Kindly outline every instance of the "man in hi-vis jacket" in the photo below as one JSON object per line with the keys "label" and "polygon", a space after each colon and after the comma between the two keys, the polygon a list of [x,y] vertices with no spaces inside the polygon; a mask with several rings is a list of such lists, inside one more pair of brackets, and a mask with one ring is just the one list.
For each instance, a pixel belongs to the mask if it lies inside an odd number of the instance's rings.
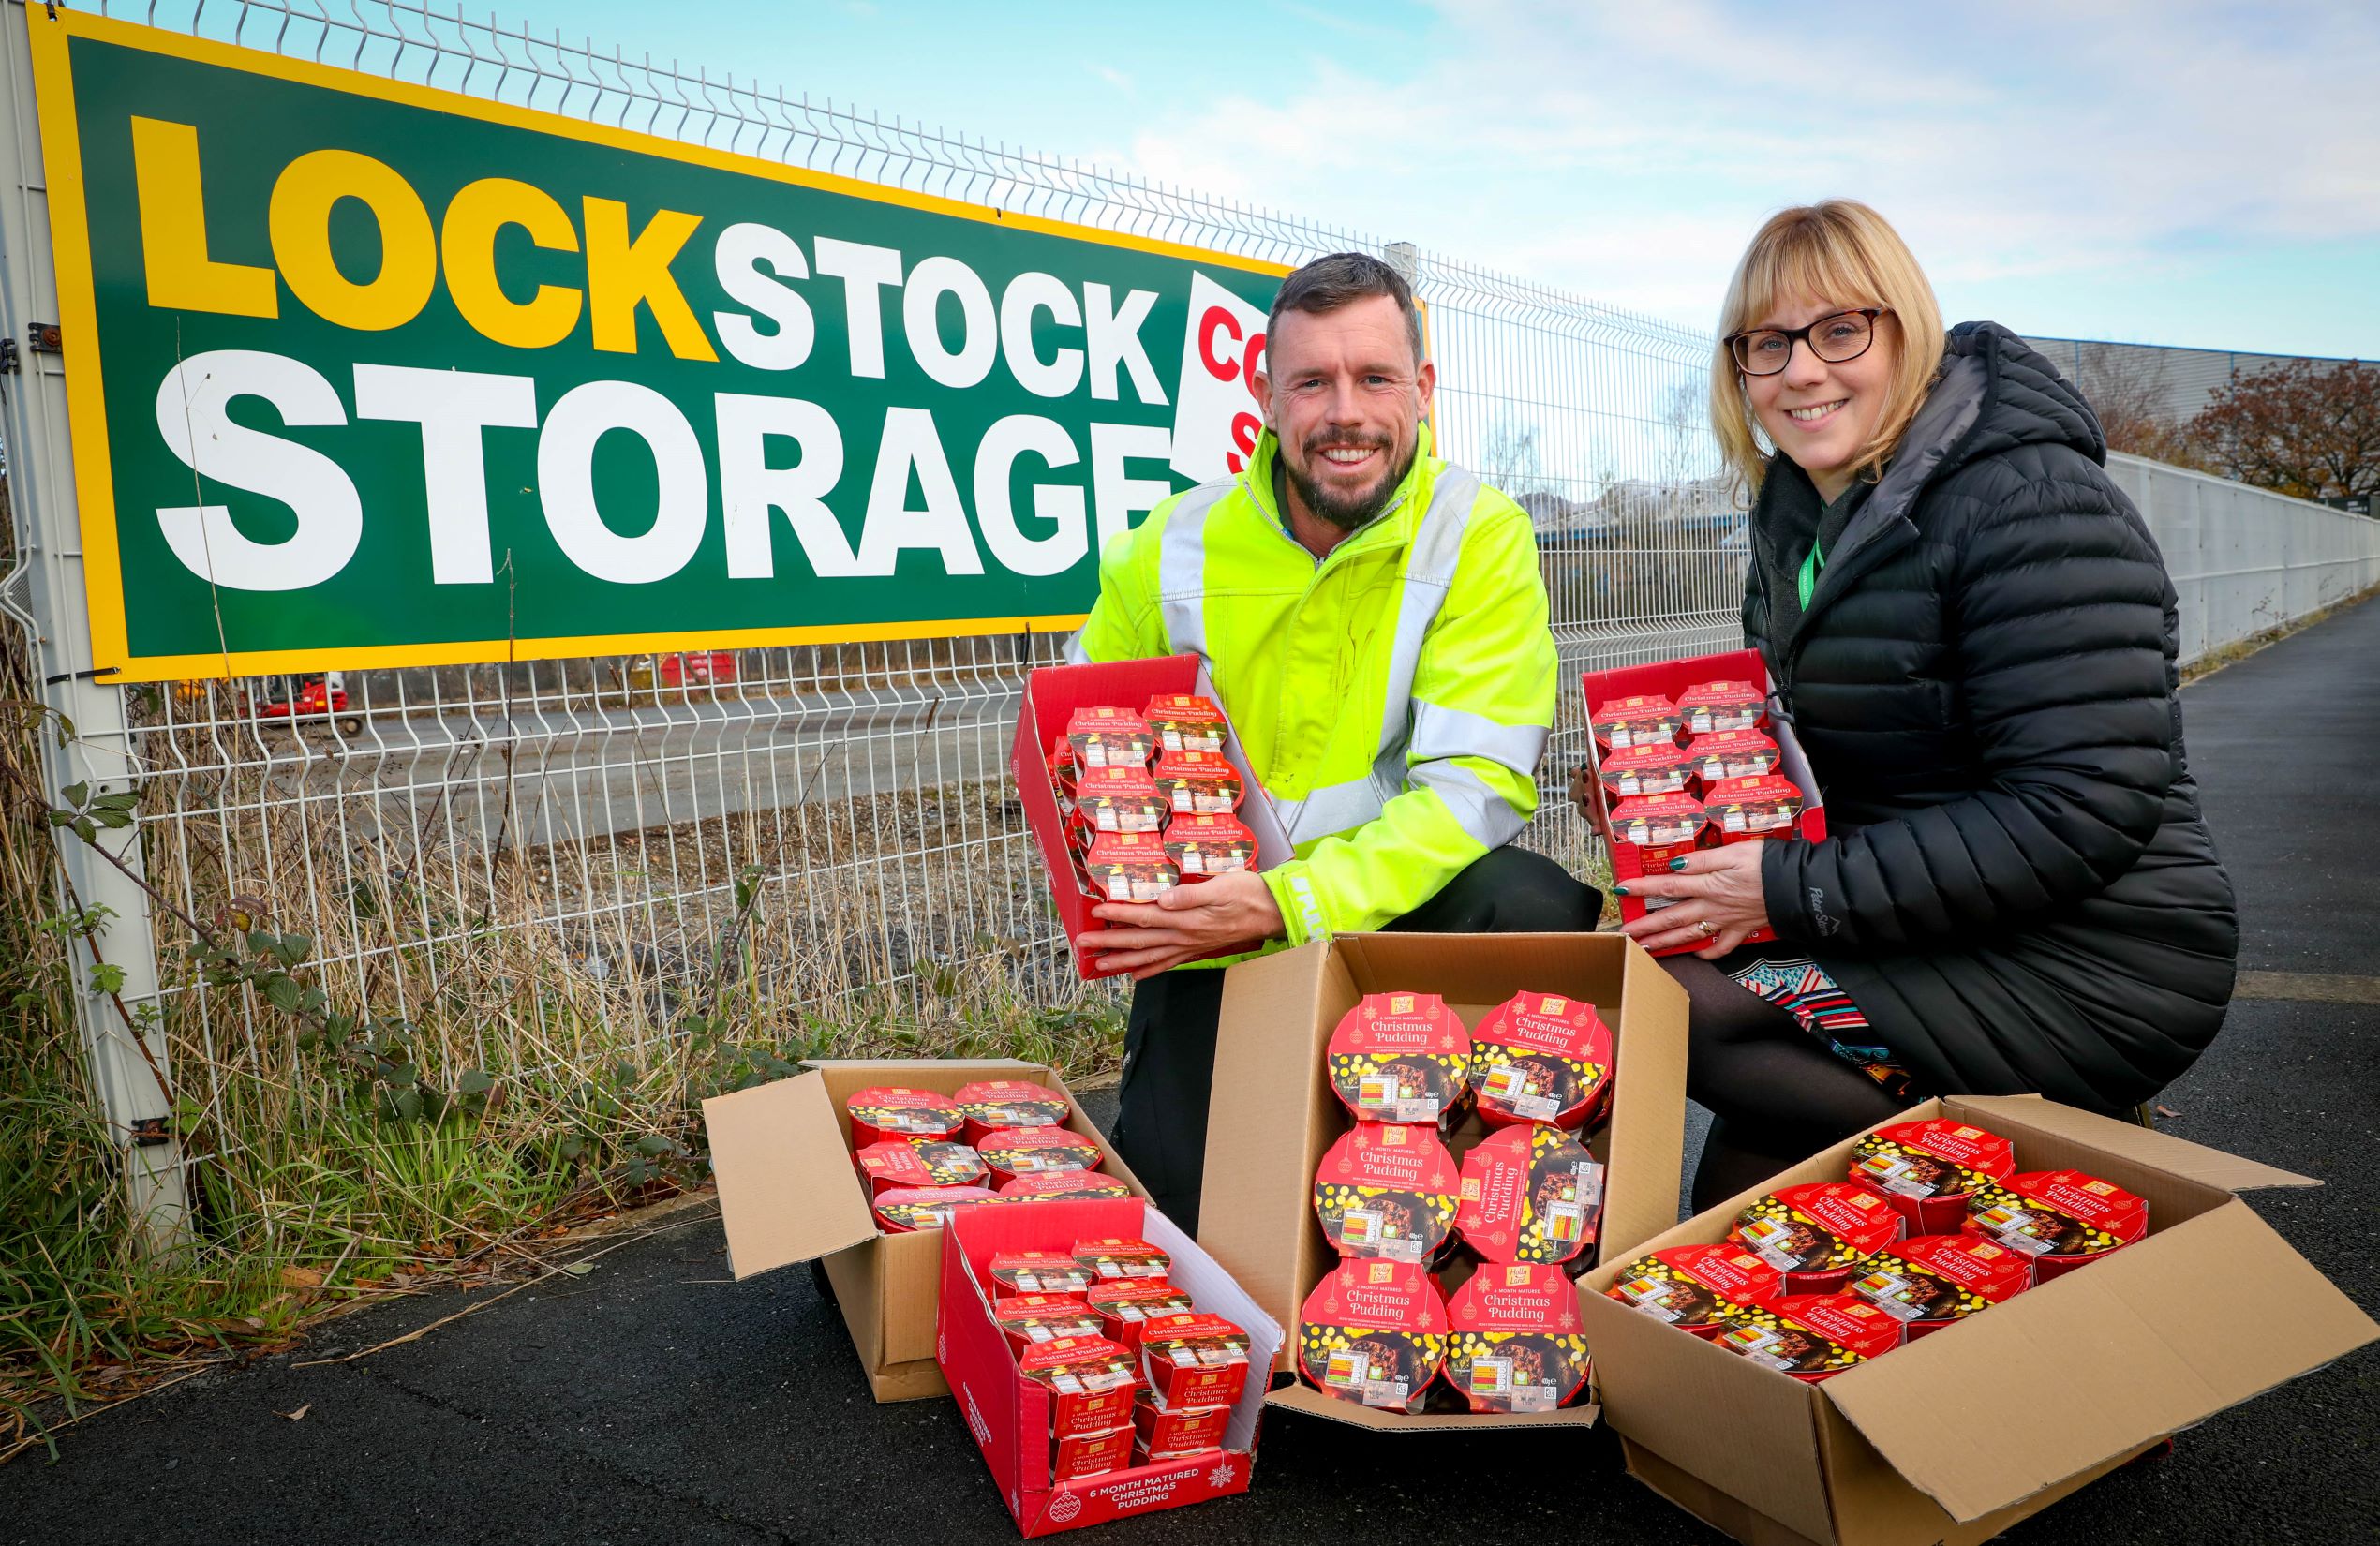
{"label": "man in hi-vis jacket", "polygon": [[1163,1212],[1196,1230],[1223,972],[1197,957],[1227,947],[1245,953],[1357,930],[1521,931],[1592,929],[1601,899],[1551,860],[1508,845],[1537,809],[1536,773],[1555,708],[1557,661],[1529,517],[1510,498],[1433,454],[1428,418],[1435,383],[1410,288],[1391,267],[1364,254],[1319,258],[1286,278],[1273,304],[1257,390],[1267,422],[1244,473],[1172,497],[1102,554],[1100,596],[1069,653],[1078,662],[1200,654],[1260,788],[1296,848],[1293,861],[1178,887],[1152,904],[1104,903],[1079,946],[1136,976],[1115,1142]]}

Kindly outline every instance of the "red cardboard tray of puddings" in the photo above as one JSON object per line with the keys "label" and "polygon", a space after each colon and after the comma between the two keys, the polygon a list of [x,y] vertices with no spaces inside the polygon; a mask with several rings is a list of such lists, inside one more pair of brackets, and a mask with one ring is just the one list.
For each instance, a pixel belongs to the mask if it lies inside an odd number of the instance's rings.
{"label": "red cardboard tray of puddings", "polygon": [[1606,1291],[1606,1296],[1708,1340],[1724,1330],[1723,1307],[1757,1303],[1782,1295],[1782,1274],[1741,1245],[1720,1242],[1668,1248],[1647,1254],[1632,1261]]}
{"label": "red cardboard tray of puddings", "polygon": [[952,1096],[963,1115],[965,1142],[977,1146],[984,1136],[1001,1129],[1064,1126],[1071,1111],[1066,1096],[1044,1085],[1025,1080],[989,1080],[963,1084]]}
{"label": "red cardboard tray of puddings", "polygon": [[1863,1137],[1853,1149],[1848,1178],[1875,1189],[1908,1220],[1911,1234],[1941,1234],[1958,1231],[1967,1216],[1969,1196],[1978,1183],[2007,1179],[2015,1170],[2014,1146],[2006,1139],[1977,1127],[1945,1118],[1885,1126]]}
{"label": "red cardboard tray of puddings", "polygon": [[997,1186],[1021,1175],[1053,1173],[1096,1169],[1102,1162],[1102,1152],[1096,1140],[1064,1127],[1009,1128],[986,1135],[976,1150]]}
{"label": "red cardboard tray of puddings", "polygon": [[846,1103],[854,1152],[890,1138],[948,1138],[960,1134],[964,1122],[959,1107],[951,1097],[934,1092],[898,1087],[872,1087],[855,1093]]}
{"label": "red cardboard tray of puddings", "polygon": [[1609,750],[1617,751],[1652,741],[1674,741],[1685,722],[1675,705],[1666,696],[1659,694],[1633,694],[1606,700],[1590,713],[1590,729],[1597,741]]}
{"label": "red cardboard tray of puddings", "polygon": [[1960,1233],[1916,1236],[1872,1254],[1854,1266],[1847,1291],[1872,1303],[1904,1324],[1906,1340],[1915,1340],[2007,1300],[2030,1286],[2030,1256],[1973,1235]]}
{"label": "red cardboard tray of puddings", "polygon": [[1299,1370],[1308,1383],[1330,1396],[1383,1410],[1418,1414],[1445,1360],[1447,1319],[1444,1302],[1428,1274],[1416,1264],[1362,1258],[1344,1263],[1322,1277],[1302,1306],[1299,1329]]}
{"label": "red cardboard tray of puddings", "polygon": [[1071,1250],[1076,1260],[1088,1266],[1099,1279],[1164,1279],[1172,1264],[1167,1252],[1144,1240],[1123,1238],[1103,1238],[1076,1241]]}
{"label": "red cardboard tray of puddings", "polygon": [[2149,1225],[2146,1200],[2105,1181],[2074,1169],[2015,1173],[2001,1182],[1977,1188],[1971,1196],[1964,1232],[1986,1237],[2031,1257],[2033,1283],[2045,1283],[2144,1238]]}
{"label": "red cardboard tray of puddings", "polygon": [[1895,1348],[1901,1342],[1901,1323],[1867,1301],[1849,1294],[1788,1295],[1758,1304],[1731,1306],[1722,1312],[1729,1325],[1714,1342],[1718,1346],[1807,1383],[1817,1383]]}
{"label": "red cardboard tray of puddings", "polygon": [[1575,1286],[1560,1268],[1546,1265],[1494,1264],[1482,1266],[1448,1299],[1449,1329],[1445,1377],[1474,1412],[1524,1413],[1550,1411],[1572,1403],[1585,1387],[1590,1372],[1588,1350],[1581,1335]]}
{"label": "red cardboard tray of puddings", "polygon": [[1390,992],[1366,995],[1341,1018],[1329,1042],[1326,1054],[1331,1081],[1342,1103],[1360,1120],[1391,1122],[1445,1122],[1460,1110],[1470,1075],[1471,1047],[1468,1030],[1435,993]]}
{"label": "red cardboard tray of puddings", "polygon": [[1766,716],[1765,694],[1758,685],[1745,680],[1721,679],[1693,685],[1677,694],[1676,705],[1689,735],[1699,736],[1756,728]]}
{"label": "red cardboard tray of puddings", "polygon": [[1609,753],[1599,762],[1599,777],[1606,791],[1614,799],[1685,793],[1698,767],[1694,757],[1673,741],[1650,741]]}
{"label": "red cardboard tray of puddings", "polygon": [[1157,762],[1152,778],[1175,816],[1229,814],[1238,809],[1244,795],[1244,782],[1238,769],[1221,751],[1184,751],[1167,754]]}
{"label": "red cardboard tray of puddings", "polygon": [[1065,1252],[1030,1250],[994,1254],[987,1269],[995,1299],[1032,1295],[1084,1296],[1094,1284],[1093,1273]]}
{"label": "red cardboard tray of puddings", "polygon": [[1130,1197],[1131,1190],[1123,1182],[1103,1173],[1091,1171],[1054,1171],[1021,1174],[997,1187],[998,1197],[1010,1200],[1115,1198]]}
{"label": "red cardboard tray of puddings", "polygon": [[1744,729],[1697,736],[1685,749],[1696,775],[1706,785],[1729,779],[1763,776],[1777,771],[1782,754],[1776,741],[1759,730]]}
{"label": "red cardboard tray of puddings", "polygon": [[1472,1081],[1476,1108],[1491,1126],[1540,1122],[1576,1131],[1597,1120],[1606,1107],[1613,1067],[1613,1036],[1591,1003],[1571,997],[1524,990],[1485,1015],[1472,1033]]}
{"label": "red cardboard tray of puddings", "polygon": [[1129,1429],[1137,1382],[1132,1353],[1101,1336],[1063,1336],[1020,1347],[1017,1366],[1025,1378],[1049,1387],[1050,1398],[1052,1437],[1062,1438]]}
{"label": "red cardboard tray of puddings", "polygon": [[905,1233],[942,1228],[954,1210],[996,1202],[996,1194],[979,1185],[940,1188],[907,1188],[887,1192],[873,1198],[872,1207],[878,1225],[886,1233]]}
{"label": "red cardboard tray of puddings", "polygon": [[1117,706],[1097,706],[1078,708],[1069,717],[1065,736],[1080,773],[1113,767],[1135,767],[1144,770],[1155,752],[1155,740],[1149,723],[1139,715]]}
{"label": "red cardboard tray of puddings", "polygon": [[1603,1199],[1603,1167],[1574,1137],[1558,1128],[1533,1124],[1503,1128],[1474,1146],[1463,1158],[1457,1226],[1465,1242],[1485,1260],[1495,1263],[1563,1263],[1578,1257],[1595,1244]]}
{"label": "red cardboard tray of puddings", "polygon": [[1705,787],[1703,799],[1708,824],[1723,844],[1777,837],[1792,838],[1804,803],[1801,788],[1780,775],[1724,779]]}
{"label": "red cardboard tray of puddings", "polygon": [[1227,735],[1227,721],[1219,706],[1209,698],[1194,694],[1159,694],[1150,699],[1142,715],[1155,736],[1157,755],[1186,751],[1222,752]]}
{"label": "red cardboard tray of puddings", "polygon": [[1141,1279],[1095,1280],[1083,1294],[1084,1300],[1100,1317],[1102,1334],[1128,1347],[1138,1348],[1141,1328],[1151,1319],[1185,1313],[1196,1307],[1190,1295],[1162,1279]]}
{"label": "red cardboard tray of puddings", "polygon": [[1142,1383],[1160,1405],[1176,1410],[1230,1405],[1238,1400],[1248,1379],[1250,1337],[1240,1326],[1219,1316],[1196,1311],[1150,1318],[1142,1324],[1139,1344]]}
{"label": "red cardboard tray of puddings", "polygon": [[1179,874],[1167,854],[1162,839],[1154,832],[1143,833],[1102,833],[1093,844],[1084,861],[1095,894],[1110,901],[1150,903],[1179,884]]}
{"label": "red cardboard tray of puddings", "polygon": [[1450,1235],[1456,1214],[1459,1170],[1432,1122],[1405,1124],[1363,1122],[1345,1133],[1327,1152],[1314,1180],[1314,1202],[1325,1234],[1343,1257],[1373,1256],[1424,1264],[1434,1260]]}
{"label": "red cardboard tray of puddings", "polygon": [[1257,844],[1255,834],[1234,816],[1227,814],[1176,815],[1168,824],[1163,835],[1164,851],[1176,867],[1182,883],[1249,870],[1255,865]]}
{"label": "red cardboard tray of puddings", "polygon": [[974,1149],[959,1142],[891,1138],[866,1146],[855,1153],[855,1164],[870,1184],[871,1198],[896,1189],[982,1185],[987,1178],[987,1167]]}
{"label": "red cardboard tray of puddings", "polygon": [[1098,1338],[1100,1318],[1078,1294],[1028,1293],[999,1298],[992,1306],[991,1318],[1015,1349],[1061,1338]]}
{"label": "red cardboard tray of puddings", "polygon": [[1787,1295],[1839,1293],[1849,1277],[1852,1267],[1861,1258],[1900,1239],[1905,1222],[1882,1195],[1865,1185],[1848,1182],[1817,1182],[1784,1187],[1755,1201],[1740,1213],[1727,1237],[1781,1271]]}

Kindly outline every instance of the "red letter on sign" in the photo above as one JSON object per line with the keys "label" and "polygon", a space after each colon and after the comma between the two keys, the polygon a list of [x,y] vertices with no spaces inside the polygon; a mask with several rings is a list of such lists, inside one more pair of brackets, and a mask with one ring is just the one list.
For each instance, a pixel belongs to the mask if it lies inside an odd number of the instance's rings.
{"label": "red letter on sign", "polygon": [[1254,415],[1243,411],[1235,416],[1232,425],[1233,441],[1239,450],[1227,454],[1227,468],[1234,473],[1243,470],[1247,464],[1247,457],[1253,453],[1261,427],[1260,421]]}
{"label": "red letter on sign", "polygon": [[1238,323],[1228,310],[1220,305],[1210,308],[1200,321],[1199,341],[1202,364],[1217,380],[1228,382],[1240,373],[1236,364],[1220,358],[1215,349],[1215,335],[1218,329],[1228,333],[1235,342],[1242,338]]}

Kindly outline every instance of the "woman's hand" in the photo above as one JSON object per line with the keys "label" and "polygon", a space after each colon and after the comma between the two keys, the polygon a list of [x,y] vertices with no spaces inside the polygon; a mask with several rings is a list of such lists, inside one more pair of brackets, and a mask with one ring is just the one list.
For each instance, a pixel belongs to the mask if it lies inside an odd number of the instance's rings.
{"label": "woman's hand", "polygon": [[1254,872],[1242,870],[1168,890],[1153,904],[1105,902],[1093,908],[1094,917],[1122,927],[1084,934],[1076,941],[1078,947],[1103,968],[1125,971],[1137,981],[1229,945],[1250,950],[1285,932],[1282,917],[1267,884]]}
{"label": "woman's hand", "polygon": [[1625,932],[1649,950],[1696,944],[1704,945],[1693,953],[1703,959],[1714,959],[1741,945],[1748,935],[1768,926],[1762,879],[1762,860],[1766,842],[1751,841],[1695,852],[1671,862],[1671,870],[1614,885],[1618,895],[1650,900],[1672,897],[1680,900],[1622,926]]}

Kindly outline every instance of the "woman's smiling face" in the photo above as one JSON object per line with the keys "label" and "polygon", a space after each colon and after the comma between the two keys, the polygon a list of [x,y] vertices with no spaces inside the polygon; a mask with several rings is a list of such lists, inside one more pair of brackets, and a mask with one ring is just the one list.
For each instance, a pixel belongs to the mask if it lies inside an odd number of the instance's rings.
{"label": "woman's smiling face", "polygon": [[[1822,498],[1831,501],[1849,487],[1861,451],[1869,444],[1884,408],[1897,355],[1898,334],[1894,319],[1889,315],[1875,319],[1873,343],[1858,357],[1832,364],[1821,359],[1805,339],[1793,342],[1786,367],[1775,374],[1742,377],[1757,423],[1776,447],[1808,474]],[[1782,297],[1747,328],[1793,330],[1851,307],[1854,304],[1804,295]]]}

